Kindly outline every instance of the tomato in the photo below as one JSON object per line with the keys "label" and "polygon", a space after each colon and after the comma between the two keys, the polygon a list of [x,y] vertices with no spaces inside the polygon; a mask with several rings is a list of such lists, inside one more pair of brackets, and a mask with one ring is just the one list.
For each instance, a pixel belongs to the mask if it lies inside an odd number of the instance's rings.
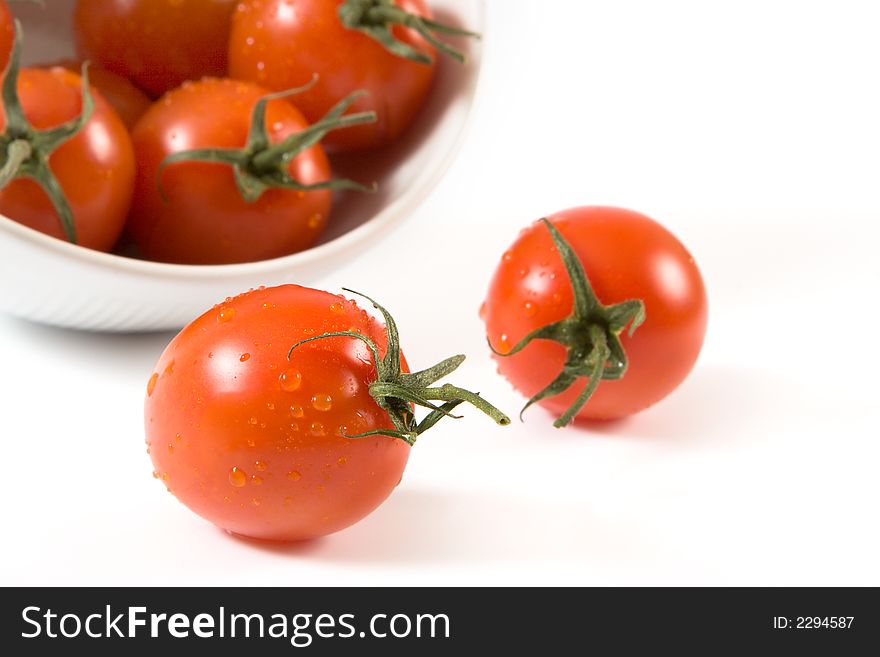
{"label": "tomato", "polygon": [[[305,249],[315,242],[325,225],[331,209],[331,192],[327,190],[306,191],[287,189],[268,189],[257,201],[247,202],[237,187],[231,165],[190,161],[171,165],[162,171],[162,191],[157,184],[161,165],[168,156],[184,150],[210,148],[242,149],[248,140],[251,116],[259,100],[269,92],[255,85],[230,80],[206,79],[171,92],[147,111],[132,133],[139,169],[128,230],[146,258],[170,262],[204,264],[245,262],[277,257]],[[301,113],[284,99],[269,101],[264,122],[271,142],[276,144],[309,127]],[[321,183],[330,180],[330,165],[320,145],[313,145],[286,163],[290,177],[306,185]]]}
{"label": "tomato", "polygon": [[[308,539],[337,531],[361,519],[384,501],[400,481],[409,456],[411,441],[393,437],[402,419],[409,430],[412,408],[405,400],[377,395],[375,385],[407,385],[408,366],[396,340],[397,331],[387,314],[389,331],[352,301],[319,290],[287,285],[258,289],[226,300],[189,324],[168,344],[147,384],[145,404],[146,438],[156,477],[187,507],[225,530],[254,538],[283,541]],[[442,390],[409,385],[409,391],[434,398],[432,390],[447,401],[447,411],[472,394],[459,389],[452,395],[443,395]],[[442,362],[425,384],[447,373],[461,362],[461,357]],[[355,332],[361,337],[324,335],[335,332]],[[501,424],[507,417],[489,411]]]}
{"label": "tomato", "polygon": [[[135,174],[135,164],[130,137],[120,118],[99,93],[93,91],[94,109],[90,118],[76,135],[60,144],[48,157],[48,167],[38,152],[22,165],[21,170],[34,167],[57,180],[71,214],[75,240],[80,245],[102,251],[110,251],[121,233],[130,205]],[[24,116],[34,130],[49,130],[79,117],[83,102],[80,75],[55,67],[51,70],[27,69],[20,71],[17,88]],[[65,229],[58,207],[37,182],[27,177],[14,179],[0,190],[0,212],[18,222],[52,236],[64,239],[72,237]],[[0,130],[5,131],[2,139],[3,151],[8,152],[8,144],[30,142],[28,135],[10,134],[5,113],[0,119]]]}
{"label": "tomato", "polygon": [[[127,79],[100,66],[90,65],[88,71],[90,84],[98,90],[102,96],[114,109],[127,127],[131,129],[151,105],[152,101],[137,87]],[[44,66],[48,68],[59,66],[76,73],[81,71],[83,62],[75,59],[67,59]]]}
{"label": "tomato", "polygon": [[226,74],[230,19],[236,0],[78,0],[74,14],[75,36],[81,58],[92,60],[112,71],[130,79],[151,95],[158,96],[178,86],[183,82],[207,76],[221,76]]}
{"label": "tomato", "polygon": [[5,70],[14,41],[14,28],[13,17],[6,1],[0,0],[0,71]]}
{"label": "tomato", "polygon": [[[346,129],[330,135],[324,142],[329,150],[357,150],[385,145],[395,140],[414,119],[427,97],[435,72],[435,48],[422,36],[412,29],[394,25],[392,30],[395,37],[430,59],[427,63],[413,61],[390,52],[376,40],[359,31],[345,27],[338,16],[340,0],[247,0],[239,3],[233,19],[229,50],[230,75],[235,78],[251,80],[275,90],[281,90],[304,84],[317,74],[318,80],[313,88],[292,100],[309,120],[313,122],[339,100],[355,90],[365,90],[370,94],[359,100],[355,107],[358,111],[374,110],[378,116],[377,123]],[[423,0],[398,0],[396,4],[405,11],[430,18],[430,11]]]}
{"label": "tomato", "polygon": [[[629,363],[618,379],[608,369],[587,403],[576,413],[580,419],[613,419],[636,413],[664,398],[682,382],[692,368],[702,347],[707,321],[707,299],[702,277],[691,254],[668,230],[646,216],[628,210],[606,207],[579,207],[552,215],[549,220],[571,247],[600,303],[607,304],[630,302],[624,321],[639,324],[638,300],[642,301],[645,321],[631,335],[621,327],[615,331]],[[491,346],[503,354],[511,352],[528,334],[569,317],[574,305],[573,285],[547,225],[538,221],[523,231],[503,257],[493,276],[482,312]],[[500,373],[528,398],[540,394],[564,369],[568,352],[565,346],[551,339],[535,339],[511,356],[495,355]],[[565,391],[536,401],[556,415],[562,415],[576,403],[590,377],[581,375]],[[580,347],[588,351],[591,344],[586,325],[579,325],[575,333]],[[609,336],[609,346],[617,338]]]}

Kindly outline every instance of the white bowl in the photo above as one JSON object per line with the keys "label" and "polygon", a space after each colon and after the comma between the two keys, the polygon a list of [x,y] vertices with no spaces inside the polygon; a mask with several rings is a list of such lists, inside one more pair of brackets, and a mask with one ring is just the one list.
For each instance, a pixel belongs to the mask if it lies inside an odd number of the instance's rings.
{"label": "white bowl", "polygon": [[[400,143],[380,155],[350,156],[336,165],[336,175],[379,180],[380,190],[377,194],[349,194],[339,199],[321,243],[311,249],[282,258],[246,264],[209,266],[174,265],[141,260],[89,250],[47,236],[0,215],[0,310],[34,321],[72,328],[107,331],[148,331],[178,328],[224,297],[256,286],[289,283],[309,284],[367,246],[376,244],[393,226],[409,215],[437,184],[458,151],[475,97],[481,64],[480,41],[468,40],[456,43],[469,54],[466,67],[440,57],[436,82],[426,108]],[[73,54],[70,20],[74,0],[54,0],[44,8],[26,3],[12,5],[25,27],[25,62],[49,62]],[[452,21],[479,32],[486,30],[484,0],[431,0],[431,5],[440,20]],[[368,175],[360,166],[369,159]]]}

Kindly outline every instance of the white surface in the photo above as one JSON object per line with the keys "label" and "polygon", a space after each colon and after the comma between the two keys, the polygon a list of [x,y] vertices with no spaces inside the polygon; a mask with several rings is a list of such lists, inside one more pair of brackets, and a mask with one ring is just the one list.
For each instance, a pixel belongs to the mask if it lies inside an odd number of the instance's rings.
{"label": "white surface", "polygon": [[[430,98],[412,127],[394,146],[377,155],[365,156],[370,165],[369,174],[349,163],[334,161],[335,175],[371,182],[370,175],[381,184],[376,194],[352,193],[336,197],[331,221],[314,249],[262,262],[216,266],[186,266],[145,261],[83,249],[26,228],[0,214],[0,311],[58,326],[97,330],[134,331],[162,330],[184,324],[231,290],[295,281],[312,284],[350,258],[351,254],[380,240],[422,202],[439,181],[459,150],[473,105],[481,66],[481,42],[472,40],[460,44],[470,57],[471,67],[456,70],[454,62],[443,61],[439,67]],[[71,30],[73,0],[53,0],[51,12],[41,5],[20,5],[14,8],[24,24],[26,60],[42,64],[72,53]],[[484,22],[483,0],[434,0],[437,15],[483,30]],[[27,267],[42,273],[38,276],[18,277],[15,273]]]}
{"label": "white surface", "polygon": [[[79,334],[1,318],[5,523],[0,579],[4,584],[840,584],[880,584],[878,516],[877,303],[880,230],[880,111],[878,18],[873,2],[524,2],[492,1],[485,92],[462,156],[428,202],[388,239],[320,282],[327,289],[348,285],[371,292],[397,315],[410,362],[416,366],[462,350],[472,356],[456,376],[511,412],[523,401],[496,375],[486,351],[476,310],[495,262],[521,226],[545,213],[576,204],[599,203],[629,206],[661,219],[687,243],[701,265],[710,295],[710,326],[705,350],[691,378],[664,404],[604,431],[554,430],[540,408],[505,430],[470,410],[462,421],[441,423],[416,446],[402,484],[385,505],[361,524],[324,540],[287,548],[260,548],[231,539],[188,511],[151,478],[140,426],[145,381],[170,335],[132,337]],[[413,272],[401,277],[394,268],[423,273],[431,286],[420,289]]]}

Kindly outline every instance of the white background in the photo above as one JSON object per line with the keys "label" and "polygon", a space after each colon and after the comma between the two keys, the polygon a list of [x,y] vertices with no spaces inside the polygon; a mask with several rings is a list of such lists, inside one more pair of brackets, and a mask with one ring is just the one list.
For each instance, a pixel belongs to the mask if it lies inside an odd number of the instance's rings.
{"label": "white background", "polygon": [[434,584],[880,584],[878,513],[877,287],[880,280],[880,42],[875,1],[491,1],[482,96],[466,146],[448,176],[425,204],[383,243],[319,283],[330,290],[349,285],[371,292],[397,315],[410,363],[422,365],[461,351],[471,356],[456,376],[507,410],[518,409],[523,400],[493,373],[477,313],[490,273],[519,228],[541,215],[577,204],[614,204],[637,209],[664,222],[689,246],[703,270],[710,296],[710,325],[704,352],[691,378],[666,401],[638,416],[600,431],[552,429],[549,416],[537,408],[509,429],[498,428],[471,410],[462,421],[441,423],[416,446],[401,487],[374,515],[340,534],[302,545],[261,547],[235,540],[189,512],[153,480],[142,437],[142,398],[151,367],[171,335],[123,336],[81,334],[0,317],[4,540],[0,570],[2,584],[422,585]]}

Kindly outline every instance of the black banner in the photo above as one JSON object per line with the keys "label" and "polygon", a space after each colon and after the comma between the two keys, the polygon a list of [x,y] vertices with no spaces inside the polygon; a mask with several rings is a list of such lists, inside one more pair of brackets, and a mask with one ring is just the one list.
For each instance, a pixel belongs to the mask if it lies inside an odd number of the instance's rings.
{"label": "black banner", "polygon": [[493,654],[506,649],[516,654],[575,654],[601,648],[622,652],[651,647],[713,655],[718,649],[781,650],[823,654],[854,654],[879,643],[880,607],[875,589],[684,589],[569,589],[351,588],[325,589],[111,589],[87,588],[83,589],[5,589],[0,607],[4,654],[60,655],[79,649],[90,655],[118,655],[130,647],[159,648],[164,655],[192,654],[193,650],[210,650],[210,655],[240,655],[253,648],[261,655],[380,653],[384,655],[445,655],[454,650],[492,647]]}

